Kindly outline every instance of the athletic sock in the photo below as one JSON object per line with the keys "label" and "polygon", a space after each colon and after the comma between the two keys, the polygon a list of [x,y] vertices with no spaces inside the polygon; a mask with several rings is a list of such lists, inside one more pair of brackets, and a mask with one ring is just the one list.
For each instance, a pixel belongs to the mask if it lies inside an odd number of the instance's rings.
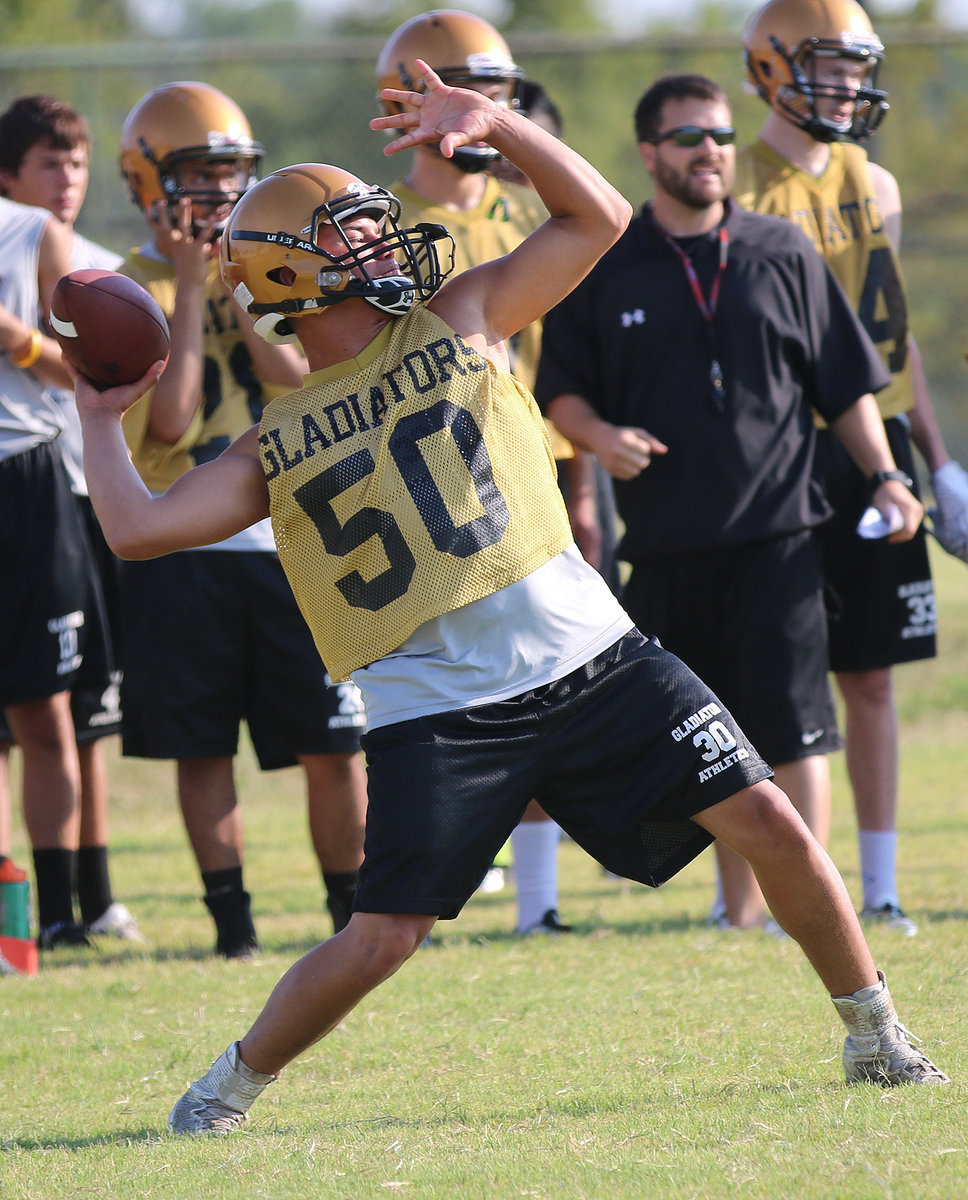
{"label": "athletic sock", "polygon": [[858,837],[863,895],[863,907],[879,909],[889,904],[898,905],[896,878],[897,831],[875,831],[859,830]]}
{"label": "athletic sock", "polygon": [[113,902],[108,863],[108,849],[106,845],[80,846],[77,862],[77,885],[76,892],[83,924],[89,926],[102,917]]}
{"label": "athletic sock", "polygon": [[358,871],[346,872],[336,872],[323,870],[322,876],[326,892],[326,904],[333,921],[334,933],[339,933],[349,922],[353,909],[353,904],[359,877]]}
{"label": "athletic sock", "polygon": [[37,888],[37,903],[38,921],[41,931],[52,929],[57,926],[74,924],[73,901],[77,867],[77,851],[56,847],[34,849],[32,854]]}
{"label": "athletic sock", "polygon": [[544,820],[533,822],[522,822],[511,833],[518,912],[518,932],[524,932],[538,924],[547,912],[558,907],[558,882],[557,859],[560,830],[555,821]]}
{"label": "athletic sock", "polygon": [[235,867],[205,872],[201,872],[201,878],[207,897],[243,890],[243,867]]}
{"label": "athletic sock", "polygon": [[251,915],[250,896],[244,889],[242,867],[201,873],[206,890],[204,901],[215,923],[217,932],[216,953],[226,958],[237,959],[250,958],[258,949],[258,942]]}
{"label": "athletic sock", "polygon": [[717,865],[716,874],[714,899],[709,914],[708,919],[710,923],[716,924],[724,918],[728,921],[728,917],[725,900],[722,879]]}

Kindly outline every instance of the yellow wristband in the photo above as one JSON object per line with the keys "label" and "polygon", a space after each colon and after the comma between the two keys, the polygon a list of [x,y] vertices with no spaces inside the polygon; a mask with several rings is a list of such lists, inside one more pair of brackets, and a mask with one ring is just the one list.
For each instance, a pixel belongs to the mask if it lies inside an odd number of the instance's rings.
{"label": "yellow wristband", "polygon": [[22,369],[28,369],[33,366],[40,357],[43,347],[43,336],[39,329],[34,328],[31,332],[29,347],[19,356],[10,355],[10,360],[15,367]]}

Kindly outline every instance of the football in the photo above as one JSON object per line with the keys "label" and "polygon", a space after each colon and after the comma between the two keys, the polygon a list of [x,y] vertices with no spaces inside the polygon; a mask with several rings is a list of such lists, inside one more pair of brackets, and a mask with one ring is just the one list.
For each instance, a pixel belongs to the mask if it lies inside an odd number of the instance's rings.
{"label": "football", "polygon": [[101,390],[138,381],[155,361],[167,358],[169,350],[169,331],[164,313],[148,292],[130,278],[115,272],[97,269],[83,269],[66,274],[55,284],[48,324],[66,360]]}

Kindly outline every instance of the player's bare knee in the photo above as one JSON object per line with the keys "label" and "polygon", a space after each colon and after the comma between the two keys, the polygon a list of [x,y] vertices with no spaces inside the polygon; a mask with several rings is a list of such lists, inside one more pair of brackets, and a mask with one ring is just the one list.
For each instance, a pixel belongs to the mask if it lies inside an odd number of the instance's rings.
{"label": "player's bare knee", "polygon": [[838,685],[847,704],[862,705],[873,708],[881,707],[893,704],[893,682],[891,670],[887,668],[868,671],[844,672],[836,674]]}
{"label": "player's bare knee", "polygon": [[375,986],[396,972],[418,948],[434,923],[434,918],[412,915],[356,913],[341,936],[355,940],[357,963],[354,970],[371,986]]}
{"label": "player's bare knee", "polygon": [[784,792],[770,781],[763,781],[747,788],[700,815],[700,823],[722,841],[752,862],[763,855],[801,854],[813,839],[803,821]]}
{"label": "player's bare knee", "polygon": [[775,786],[763,793],[757,792],[754,803],[754,817],[762,837],[769,840],[777,850],[786,847],[793,849],[800,849],[813,840],[808,828],[785,792]]}

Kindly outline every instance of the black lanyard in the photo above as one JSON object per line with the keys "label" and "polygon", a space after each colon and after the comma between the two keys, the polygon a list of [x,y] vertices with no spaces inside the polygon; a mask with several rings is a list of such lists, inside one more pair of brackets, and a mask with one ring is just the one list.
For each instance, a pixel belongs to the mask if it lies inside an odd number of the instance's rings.
{"label": "black lanyard", "polygon": [[682,248],[662,227],[650,212],[651,219],[656,230],[676,254],[681,262],[698,308],[706,323],[711,350],[710,377],[712,403],[717,413],[725,413],[725,390],[723,374],[716,351],[715,334],[713,323],[718,305],[722,280],[728,262],[729,234],[725,224],[720,225],[718,233],[719,247],[719,264],[708,297],[704,295],[701,284],[692,261]]}

